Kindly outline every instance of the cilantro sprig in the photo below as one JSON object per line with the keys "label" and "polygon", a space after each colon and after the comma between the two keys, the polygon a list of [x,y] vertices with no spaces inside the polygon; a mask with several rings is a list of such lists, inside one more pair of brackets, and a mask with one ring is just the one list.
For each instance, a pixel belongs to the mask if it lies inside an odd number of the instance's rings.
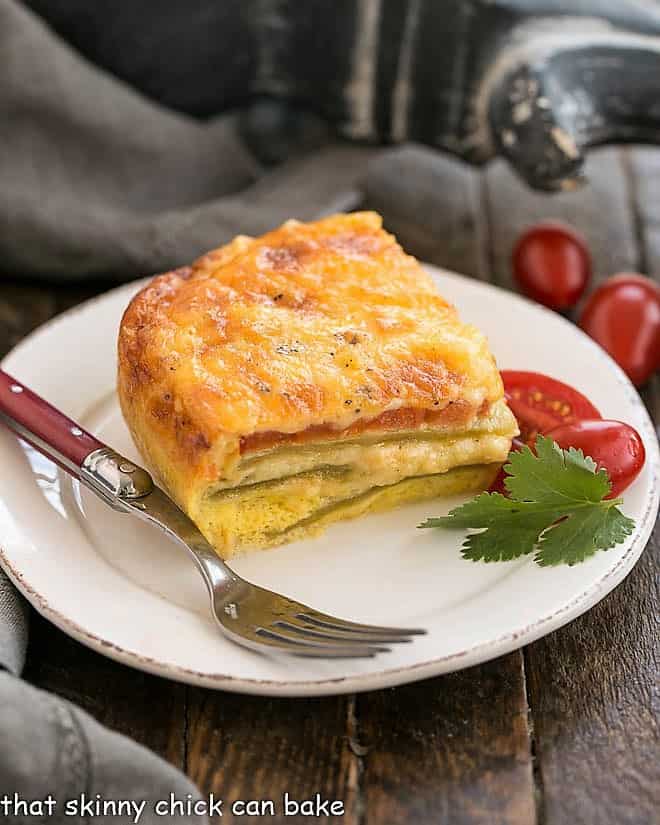
{"label": "cilantro sprig", "polygon": [[598,470],[593,460],[574,448],[563,450],[551,439],[538,435],[535,446],[536,454],[528,447],[509,455],[504,484],[510,497],[497,493],[483,493],[453,510],[446,517],[430,518],[418,527],[466,528],[482,530],[468,535],[462,547],[463,558],[488,562],[508,560],[534,553],[534,559],[541,566],[567,564],[571,566],[584,560],[599,550],[606,550],[623,541],[634,529],[635,522],[624,515],[618,507],[623,499],[605,499],[612,488],[606,470]]}

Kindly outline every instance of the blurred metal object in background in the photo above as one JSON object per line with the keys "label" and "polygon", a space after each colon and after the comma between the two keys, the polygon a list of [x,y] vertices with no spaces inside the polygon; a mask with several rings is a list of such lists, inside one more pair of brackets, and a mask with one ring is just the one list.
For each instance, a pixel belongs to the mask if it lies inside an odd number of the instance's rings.
{"label": "blurred metal object in background", "polygon": [[116,0],[111,4],[90,4],[85,0],[26,0],[28,4],[87,57],[165,105],[202,117],[249,104],[243,127],[246,140],[265,163],[285,158],[291,135],[298,146],[301,130],[313,143],[320,128],[318,115],[348,138],[373,142],[418,141],[447,150],[477,165],[503,154],[530,185],[544,190],[566,190],[579,185],[586,148],[606,142],[660,142],[660,4],[651,0],[307,0],[140,0]]}

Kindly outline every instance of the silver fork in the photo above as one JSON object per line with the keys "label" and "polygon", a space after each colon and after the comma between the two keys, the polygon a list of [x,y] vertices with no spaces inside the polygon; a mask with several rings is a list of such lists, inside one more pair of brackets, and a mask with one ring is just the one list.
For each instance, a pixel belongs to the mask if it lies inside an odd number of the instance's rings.
{"label": "silver fork", "polygon": [[234,642],[263,653],[283,653],[306,657],[349,658],[371,657],[380,652],[387,652],[389,644],[410,642],[413,636],[425,633],[422,629],[385,627],[353,622],[329,615],[282,595],[250,583],[236,574],[216,553],[193,522],[153,481],[149,473],[101,442],[36,394],[0,369],[0,419],[17,434],[78,479],[116,511],[136,516],[158,527],[190,553],[208,588],[213,614],[222,632]]}

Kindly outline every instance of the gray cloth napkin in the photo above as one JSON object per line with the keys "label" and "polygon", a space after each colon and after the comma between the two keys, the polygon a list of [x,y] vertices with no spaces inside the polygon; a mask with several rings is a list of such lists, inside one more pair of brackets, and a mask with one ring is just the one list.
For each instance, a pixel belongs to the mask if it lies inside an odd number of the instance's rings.
{"label": "gray cloth napkin", "polygon": [[[53,825],[88,825],[90,809],[83,806],[96,803],[98,793],[100,800],[132,802],[131,812],[119,820],[112,817],[93,817],[94,823],[133,822],[138,814],[140,824],[154,825],[168,820],[156,815],[156,803],[173,795],[178,800],[201,799],[200,793],[186,777],[166,762],[138,744],[105,728],[86,713],[69,702],[32,687],[18,678],[25,656],[28,619],[27,605],[0,569],[0,822],[15,823],[47,822]],[[206,816],[169,816],[172,821],[203,824],[208,821]],[[46,816],[48,799],[53,800],[52,816]],[[35,801],[41,804],[41,810],[24,806]],[[67,810],[67,801],[77,807]]]}
{"label": "gray cloth napkin", "polygon": [[0,670],[5,669],[16,675],[20,673],[24,665],[28,634],[28,608],[26,602],[19,596],[11,583],[0,568]]}
{"label": "gray cloth napkin", "polygon": [[[36,16],[10,0],[0,0],[0,219],[0,267],[17,275],[69,281],[102,274],[119,280],[152,273],[184,263],[240,233],[258,234],[293,216],[304,220],[356,207],[365,191],[370,201],[403,225],[413,225],[420,214],[428,214],[429,199],[411,199],[408,179],[419,167],[423,178],[433,179],[434,152],[413,148],[387,151],[332,142],[265,173],[242,142],[238,115],[231,114],[203,124],[159,107],[90,65],[57,38]],[[33,800],[95,798],[145,802],[140,823],[162,822],[150,803],[172,794],[181,799],[200,795],[188,779],[163,760],[123,736],[110,732],[69,702],[32,687],[20,679],[27,643],[27,607],[0,569],[0,821],[37,822],[38,818],[5,816],[2,794]],[[48,823],[72,825],[89,821],[84,815],[67,817],[61,803]],[[308,146],[303,128],[287,148],[292,154]],[[191,816],[179,821],[206,822],[206,816]],[[94,818],[94,823],[118,822],[110,818]],[[280,153],[283,141],[273,136]],[[421,230],[438,231],[436,224]]]}
{"label": "gray cloth napkin", "polygon": [[[34,14],[11,0],[0,0],[0,182],[0,269],[17,277],[30,276],[68,282],[97,275],[119,280],[142,276],[181,265],[240,234],[260,233],[291,217],[309,219],[324,211],[345,208],[344,190],[364,164],[365,148],[333,146],[311,165],[294,161],[294,170],[279,170],[255,183],[263,171],[240,137],[240,114],[229,114],[202,122],[161,107],[88,63],[61,40]],[[283,152],[266,111],[260,121],[258,106],[248,117],[250,132],[258,137],[260,122],[263,127],[263,141]],[[308,146],[308,134],[296,118],[296,128],[287,148],[292,156]],[[322,138],[313,130],[315,144]]]}

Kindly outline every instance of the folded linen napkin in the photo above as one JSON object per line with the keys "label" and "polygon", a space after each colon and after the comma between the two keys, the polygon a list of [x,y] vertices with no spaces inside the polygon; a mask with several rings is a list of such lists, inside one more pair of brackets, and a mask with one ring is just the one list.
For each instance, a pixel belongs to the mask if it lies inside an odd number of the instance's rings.
{"label": "folded linen napkin", "polygon": [[[36,15],[12,0],[0,0],[0,124],[0,270],[19,278],[34,277],[56,281],[70,281],[99,276],[121,281],[176,267],[241,233],[259,233],[292,216],[309,220],[323,209],[344,208],[343,194],[370,149],[334,145],[312,166],[295,164],[292,173],[276,171],[274,184],[253,184],[264,172],[254,155],[269,159],[296,155],[325,138],[317,117],[297,112],[282,123],[273,107],[265,103],[252,107],[242,123],[238,112],[201,122],[151,102],[125,84],[94,67],[58,38]],[[291,180],[286,198],[281,185]],[[249,136],[250,151],[242,135]]]}

